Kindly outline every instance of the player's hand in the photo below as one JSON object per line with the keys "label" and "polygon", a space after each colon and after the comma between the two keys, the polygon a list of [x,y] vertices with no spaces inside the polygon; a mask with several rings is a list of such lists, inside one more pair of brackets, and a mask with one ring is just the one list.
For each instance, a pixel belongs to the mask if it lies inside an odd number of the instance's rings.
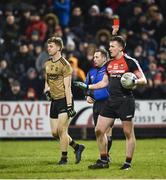
{"label": "player's hand", "polygon": [[67,112],[69,117],[74,117],[76,115],[76,111],[74,109],[72,105],[68,105],[70,106],[67,106]]}
{"label": "player's hand", "polygon": [[50,91],[46,91],[45,94],[46,98],[48,101],[52,101],[52,99]]}
{"label": "player's hand", "polygon": [[113,25],[112,28],[113,28],[112,33],[112,35],[117,35],[117,34],[119,30],[119,26],[117,25]]}
{"label": "player's hand", "polygon": [[119,30],[120,25],[120,21],[119,16],[115,15],[113,19],[113,24],[112,29],[113,29],[112,31],[112,35],[117,35],[117,34]]}
{"label": "player's hand", "polygon": [[93,103],[96,101],[92,98],[93,97],[87,96],[87,99],[86,99],[88,103],[92,104]]}
{"label": "player's hand", "polygon": [[84,83],[79,81],[75,81],[73,82],[74,86],[78,87],[84,90],[88,90],[88,85],[87,85]]}

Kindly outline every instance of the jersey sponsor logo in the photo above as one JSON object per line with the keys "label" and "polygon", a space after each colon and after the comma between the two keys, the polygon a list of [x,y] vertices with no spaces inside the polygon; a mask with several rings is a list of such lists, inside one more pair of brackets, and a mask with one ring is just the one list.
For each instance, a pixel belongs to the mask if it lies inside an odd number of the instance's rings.
{"label": "jersey sponsor logo", "polygon": [[108,70],[108,73],[111,74],[121,74],[125,73],[125,69],[119,70],[121,69],[116,69],[118,70]]}
{"label": "jersey sponsor logo", "polygon": [[55,74],[48,73],[47,76],[48,79],[50,80],[54,80],[58,79],[59,75]]}
{"label": "jersey sponsor logo", "polygon": [[119,74],[110,74],[110,77],[122,78],[120,77],[123,75]]}
{"label": "jersey sponsor logo", "polygon": [[114,64],[113,67],[113,69],[118,69],[118,64]]}
{"label": "jersey sponsor logo", "polygon": [[110,74],[122,74],[128,71],[128,66],[124,58],[121,58],[121,59],[115,62],[116,61],[112,61],[108,64],[107,68],[107,72]]}
{"label": "jersey sponsor logo", "polygon": [[124,69],[124,64],[120,64],[119,67],[120,69]]}

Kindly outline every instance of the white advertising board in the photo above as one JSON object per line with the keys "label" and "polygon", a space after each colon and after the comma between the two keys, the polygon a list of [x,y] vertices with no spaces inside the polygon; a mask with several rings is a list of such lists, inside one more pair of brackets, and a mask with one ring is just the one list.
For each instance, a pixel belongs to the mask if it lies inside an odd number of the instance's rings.
{"label": "white advertising board", "polygon": [[[15,102],[5,101],[0,101],[0,137],[51,137],[50,127],[49,122],[49,113],[50,103],[45,101],[38,101],[34,102],[24,101]],[[135,114],[134,123],[140,125],[154,125],[161,124],[166,125],[166,101],[162,100],[156,100],[154,101],[136,101],[136,110]],[[85,101],[75,101],[75,107],[77,114],[73,120],[72,118],[71,125],[76,126],[83,125],[88,127],[93,125],[92,112],[92,106]],[[116,124],[121,124],[120,120],[116,120]]]}

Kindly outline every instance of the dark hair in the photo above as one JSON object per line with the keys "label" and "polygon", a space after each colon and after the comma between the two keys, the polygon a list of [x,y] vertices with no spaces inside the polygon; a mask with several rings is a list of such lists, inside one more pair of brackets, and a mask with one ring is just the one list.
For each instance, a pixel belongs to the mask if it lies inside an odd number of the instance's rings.
{"label": "dark hair", "polygon": [[100,52],[107,60],[109,58],[109,54],[107,50],[104,48],[98,48],[100,49],[96,49],[95,52]]}
{"label": "dark hair", "polygon": [[113,36],[110,38],[110,42],[113,41],[117,41],[122,47],[124,49],[126,45],[126,42],[122,36]]}
{"label": "dark hair", "polygon": [[60,47],[60,50],[64,49],[63,48],[63,42],[61,38],[60,37],[56,37],[54,36],[52,37],[47,40],[47,44],[52,43],[54,43]]}

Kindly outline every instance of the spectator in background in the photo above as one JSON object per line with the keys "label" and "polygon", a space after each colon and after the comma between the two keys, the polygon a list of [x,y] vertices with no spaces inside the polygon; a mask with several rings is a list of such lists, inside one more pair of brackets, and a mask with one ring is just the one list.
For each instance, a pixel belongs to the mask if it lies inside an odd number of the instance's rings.
{"label": "spectator in background", "polygon": [[7,98],[8,100],[8,95],[10,87],[9,80],[12,76],[13,78],[13,74],[8,64],[9,64],[7,60],[3,59],[1,59],[0,62],[0,99],[3,100]]}
{"label": "spectator in background", "polygon": [[136,59],[137,59],[141,67],[144,72],[148,71],[148,67],[149,63],[148,58],[147,58],[144,56],[142,55],[144,54],[143,51],[144,51],[142,46],[141,45],[137,45],[134,49],[133,54],[132,56]]}
{"label": "spectator in background", "polygon": [[39,75],[41,75],[42,74],[44,69],[44,65],[46,61],[49,57],[49,56],[46,50],[45,49],[37,56],[35,64],[35,67]]}
{"label": "spectator in background", "polygon": [[59,20],[57,16],[53,13],[49,13],[44,16],[44,20],[48,28],[46,35],[46,38],[48,38],[55,34],[56,33],[56,29],[58,25],[59,27]]}
{"label": "spectator in background", "polygon": [[39,55],[40,54],[42,53],[43,49],[43,47],[41,43],[36,43],[33,50],[33,56],[35,57],[35,61]]}
{"label": "spectator in background", "polygon": [[3,4],[2,7],[0,9],[0,31],[2,34],[2,29],[5,24],[6,24],[6,20],[7,16],[9,16],[13,15],[13,8],[11,7],[7,7],[7,4],[4,8]]}
{"label": "spectator in background", "polygon": [[159,62],[158,63],[159,67],[163,68],[164,73],[166,73],[166,49],[164,50],[165,49],[161,49],[158,54],[158,58]]}
{"label": "spectator in background", "polygon": [[85,81],[86,76],[85,75],[84,71],[80,68],[78,66],[78,59],[75,57],[70,57],[69,60],[68,60],[71,65],[71,66],[73,69],[72,76],[72,80],[75,80],[73,81],[77,80],[81,81]]}
{"label": "spectator in background", "polygon": [[2,29],[2,37],[4,40],[5,51],[9,52],[10,53],[14,53],[14,49],[15,51],[16,49],[17,44],[20,31],[19,32],[19,27],[16,22],[15,20],[15,16],[13,15],[9,15],[6,17],[6,21]]}
{"label": "spectator in background", "polygon": [[32,39],[33,35],[34,35],[38,36],[38,40],[42,41],[43,42],[45,40],[47,31],[47,27],[46,23],[42,20],[41,19],[40,15],[37,12],[37,11],[33,12],[32,11],[30,18],[30,22],[26,30],[26,35],[28,40],[31,39],[29,40],[34,40]]}
{"label": "spectator in background", "polygon": [[100,14],[100,10],[98,6],[96,5],[92,5],[89,10],[89,13],[87,18],[85,22],[85,27],[86,33],[89,35],[90,41],[92,38],[96,33],[100,26],[100,17],[101,19]]}
{"label": "spectator in background", "polygon": [[96,43],[98,47],[103,46],[101,47],[108,48],[109,46],[109,39],[111,35],[111,33],[106,29],[99,29],[101,30],[97,31],[95,39],[96,41]]}
{"label": "spectator in background", "polygon": [[86,75],[87,73],[92,66],[93,62],[93,56],[96,49],[96,44],[92,43],[90,43],[86,46],[85,51],[85,55],[83,59],[82,60],[81,62],[80,60],[79,67],[81,67],[84,71]]}
{"label": "spectator in background", "polygon": [[28,43],[24,41],[20,43],[19,49],[15,57],[12,61],[13,61],[12,64],[12,68],[15,73],[16,77],[19,78],[25,74],[27,70],[31,67],[35,67],[35,59],[33,55],[29,52]]}
{"label": "spectator in background", "polygon": [[112,24],[113,18],[113,11],[110,7],[106,7],[104,10],[103,14],[101,16],[100,25],[100,29],[107,29],[110,33],[112,30],[112,26],[113,22]]}
{"label": "spectator in background", "polygon": [[161,39],[160,43],[160,47],[159,50],[165,50],[166,48],[166,36],[165,36]]}
{"label": "spectator in background", "polygon": [[81,42],[80,41],[78,49],[80,53],[78,57],[79,60],[78,65],[85,73],[86,75],[87,73],[92,66],[93,63],[92,62],[93,58],[92,60],[91,57],[89,61],[86,56],[87,56],[87,48],[91,48],[90,47],[87,42],[83,42],[85,41]]}
{"label": "spectator in background", "polygon": [[39,77],[35,68],[32,67],[28,69],[26,75],[20,78],[20,80],[22,88],[26,93],[27,95],[30,88],[34,90],[35,98],[39,99],[42,93],[42,88],[44,83],[44,79],[43,82],[40,78],[39,80]]}
{"label": "spectator in background", "polygon": [[[132,29],[132,33],[139,33],[141,31],[142,25],[141,27],[140,23],[138,23],[140,18],[142,14],[142,10],[143,12],[141,5],[137,4],[139,5],[134,6],[132,11],[132,15],[130,19],[130,21],[128,21],[128,28],[131,32]],[[142,22],[141,20],[140,22]]]}
{"label": "spectator in background", "polygon": [[29,9],[25,9],[21,11],[21,15],[19,21],[20,33],[20,37],[22,40],[26,40],[26,30],[30,22],[31,12]]}
{"label": "spectator in background", "polygon": [[63,38],[63,31],[61,26],[59,25],[58,24],[55,28],[55,31],[54,36],[60,37]]}
{"label": "spectator in background", "polygon": [[147,15],[147,21],[146,25],[147,25],[145,30],[148,31],[149,35],[154,36],[156,23],[154,22],[154,18],[155,20],[157,13],[158,15],[159,10],[157,6],[158,5],[153,4],[149,6],[148,7],[147,12],[146,17]]}
{"label": "spectator in background", "polygon": [[149,65],[149,70],[146,74],[146,75],[148,82],[149,87],[154,87],[154,80],[157,79],[161,81],[161,73],[158,68],[157,65],[157,63],[155,62],[151,62]]}
{"label": "spectator in background", "polygon": [[11,68],[9,64],[10,64],[7,60],[2,58],[1,60],[0,58],[0,73],[1,77],[3,77],[7,79],[11,78],[9,77],[14,77],[13,72],[12,73]]}
{"label": "spectator in background", "polygon": [[38,99],[35,89],[30,87],[30,89],[29,87],[27,91],[24,99],[27,100],[32,100],[30,101],[38,100]]}
{"label": "spectator in background", "polygon": [[[70,59],[68,60],[70,64],[73,69],[72,76],[72,82],[75,81],[85,81],[86,76],[85,75],[84,71],[80,68],[78,66],[78,59],[76,57],[72,56],[68,58]],[[81,89],[77,88],[73,85],[73,82],[72,84],[72,90],[73,98],[76,99],[84,99],[84,94]]]}
{"label": "spectator in background", "polygon": [[9,100],[17,101],[18,100],[24,100],[25,96],[25,92],[22,91],[21,86],[19,81],[15,80],[11,83],[11,85],[10,92],[7,98]]}
{"label": "spectator in background", "polygon": [[112,0],[114,1],[110,0],[106,0],[106,4],[109,8],[110,6],[114,12],[117,10],[120,5],[124,3],[124,0]]}
{"label": "spectator in background", "polygon": [[63,28],[68,26],[70,19],[70,14],[71,4],[70,0],[54,0],[53,3],[53,8],[59,19],[60,24]]}
{"label": "spectator in background", "polygon": [[149,71],[146,75],[148,82],[149,94],[149,98],[154,99],[163,99],[163,98],[165,99],[166,88],[166,84],[163,83],[164,81],[165,80],[163,75],[164,75],[161,69],[156,66],[158,65],[154,62],[151,62],[149,65]]}
{"label": "spectator in background", "polygon": [[143,56],[145,56],[145,57],[149,55],[154,55],[157,50],[157,43],[154,38],[150,37],[148,33],[148,31],[142,31],[141,34],[141,38],[139,43],[140,43],[143,48],[144,52],[143,50]]}
{"label": "spectator in background", "polygon": [[78,7],[74,7],[72,11],[70,23],[70,26],[71,30],[78,38],[83,39],[85,33],[84,30],[84,17],[83,17],[81,8],[77,6]]}
{"label": "spectator in background", "polygon": [[73,39],[69,37],[68,39],[67,37],[67,40],[65,48],[66,53],[67,57],[73,56],[77,56],[76,45]]}

